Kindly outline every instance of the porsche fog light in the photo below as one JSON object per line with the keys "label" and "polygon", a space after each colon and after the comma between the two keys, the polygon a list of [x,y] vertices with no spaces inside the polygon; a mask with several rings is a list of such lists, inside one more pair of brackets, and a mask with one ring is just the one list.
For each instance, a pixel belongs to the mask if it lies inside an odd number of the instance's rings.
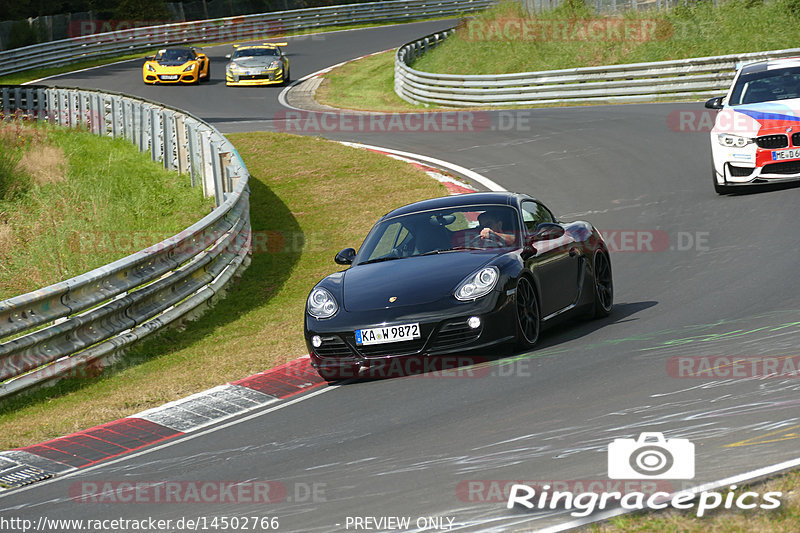
{"label": "porsche fog light", "polygon": [[752,139],[745,137],[729,134],[718,134],[718,140],[719,144],[726,147],[734,147],[741,148],[746,146],[752,142]]}
{"label": "porsche fog light", "polygon": [[479,317],[475,316],[469,318],[467,323],[470,328],[472,329],[476,329],[480,327],[481,325],[481,321]]}
{"label": "porsche fog light", "polygon": [[322,319],[331,317],[338,311],[338,305],[332,294],[327,290],[323,288],[314,288],[308,298],[307,303],[307,307],[309,314],[316,318]]}
{"label": "porsche fog light", "polygon": [[491,267],[486,267],[469,276],[456,288],[455,297],[459,300],[465,301],[477,299],[489,293],[495,286],[499,277],[499,270],[493,266]]}
{"label": "porsche fog light", "polygon": [[320,336],[316,335],[315,334],[312,338],[312,344],[315,348],[319,348],[322,344],[322,340]]}

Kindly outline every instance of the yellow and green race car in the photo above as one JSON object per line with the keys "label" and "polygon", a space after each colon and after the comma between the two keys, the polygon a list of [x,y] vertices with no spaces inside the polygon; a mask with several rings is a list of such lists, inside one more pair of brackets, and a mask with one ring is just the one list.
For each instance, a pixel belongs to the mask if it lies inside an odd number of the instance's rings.
{"label": "yellow and green race car", "polygon": [[197,83],[201,81],[208,81],[210,77],[210,61],[206,54],[200,52],[195,48],[184,47],[180,48],[168,48],[159,50],[156,55],[146,57],[142,70],[144,84],[180,84]]}
{"label": "yellow and green race car", "polygon": [[289,60],[280,48],[288,43],[265,43],[254,45],[234,45],[235,49],[234,53],[225,56],[230,60],[226,68],[226,86],[244,86],[282,84],[288,84],[290,80]]}

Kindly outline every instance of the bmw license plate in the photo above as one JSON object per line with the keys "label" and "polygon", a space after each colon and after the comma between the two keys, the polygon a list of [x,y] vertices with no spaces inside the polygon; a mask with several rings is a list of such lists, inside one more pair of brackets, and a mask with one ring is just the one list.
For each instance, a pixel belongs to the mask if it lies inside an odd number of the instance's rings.
{"label": "bmw license plate", "polygon": [[788,149],[786,150],[780,150],[772,152],[772,160],[775,161],[792,159],[796,159],[800,158],[800,149]]}
{"label": "bmw license plate", "polygon": [[163,80],[176,80],[178,79],[178,75],[163,75],[159,77]]}
{"label": "bmw license plate", "polygon": [[411,324],[356,330],[355,334],[356,345],[368,345],[388,343],[418,339],[421,337],[420,331],[418,323]]}

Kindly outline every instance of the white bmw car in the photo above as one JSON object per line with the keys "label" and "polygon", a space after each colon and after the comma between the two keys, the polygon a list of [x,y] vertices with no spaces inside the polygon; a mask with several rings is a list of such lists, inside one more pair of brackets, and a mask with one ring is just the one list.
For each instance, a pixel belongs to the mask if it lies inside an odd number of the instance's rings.
{"label": "white bmw car", "polygon": [[714,187],[717,193],[724,194],[746,185],[794,180],[800,180],[800,57],[750,63],[739,69],[726,96],[712,98],[704,105],[711,109],[719,109],[711,134],[711,145]]}

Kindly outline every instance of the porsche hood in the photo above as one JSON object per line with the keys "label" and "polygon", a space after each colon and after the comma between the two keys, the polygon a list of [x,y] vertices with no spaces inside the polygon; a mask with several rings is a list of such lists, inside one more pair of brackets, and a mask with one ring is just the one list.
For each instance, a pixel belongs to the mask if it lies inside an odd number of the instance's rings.
{"label": "porsche hood", "polygon": [[[482,252],[446,252],[434,255],[411,257],[370,264],[357,265],[344,272],[342,284],[343,304],[346,310],[353,312],[360,312],[400,306],[425,304],[450,296],[459,283],[467,276],[482,266],[491,262],[498,254]],[[392,303],[389,298],[397,298]]]}

